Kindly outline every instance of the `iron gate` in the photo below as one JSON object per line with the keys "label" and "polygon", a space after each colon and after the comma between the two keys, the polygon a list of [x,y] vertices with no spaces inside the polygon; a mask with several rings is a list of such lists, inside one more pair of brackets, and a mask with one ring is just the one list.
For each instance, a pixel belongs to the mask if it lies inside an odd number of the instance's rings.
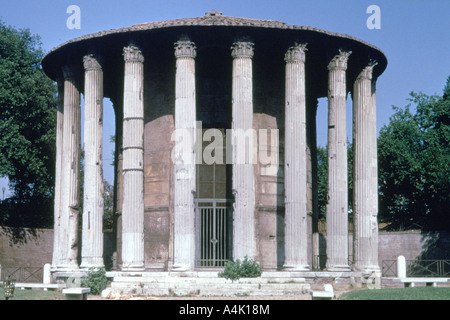
{"label": "iron gate", "polygon": [[196,267],[223,267],[231,256],[231,250],[232,246],[231,242],[232,224],[232,200],[226,199],[195,199],[196,223]]}
{"label": "iron gate", "polygon": [[43,280],[43,267],[5,267],[0,265],[0,280],[4,281],[9,277],[15,278],[17,282],[31,283],[35,282],[40,284]]}
{"label": "iron gate", "polygon": [[[406,273],[408,277],[450,277],[450,260],[424,260],[418,259],[416,260],[406,260]],[[397,260],[382,260],[382,275],[385,277],[397,277]]]}

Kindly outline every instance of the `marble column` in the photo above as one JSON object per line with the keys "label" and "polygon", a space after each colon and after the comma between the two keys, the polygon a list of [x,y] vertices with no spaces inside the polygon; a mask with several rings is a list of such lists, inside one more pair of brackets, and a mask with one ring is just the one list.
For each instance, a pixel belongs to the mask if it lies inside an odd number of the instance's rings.
{"label": "marble column", "polygon": [[285,162],[284,166],[285,186],[285,256],[284,269],[300,271],[309,269],[308,260],[308,251],[307,190],[307,166],[306,123],[305,76],[305,58],[306,44],[292,46],[285,55],[286,67],[285,112]]}
{"label": "marble column", "polygon": [[175,142],[173,158],[174,164],[174,258],[173,270],[192,270],[195,265],[195,218],[194,195],[196,179],[194,153],[196,118],[196,98],[195,75],[195,66],[196,48],[194,43],[188,40],[181,40],[175,43],[176,70],[175,89]]}
{"label": "marble column", "polygon": [[143,95],[144,81],[144,58],[140,49],[135,46],[126,46],[123,52],[125,64],[124,77],[123,131],[123,195],[122,218],[122,270],[127,271],[141,271],[145,270],[144,261],[144,174],[143,170],[144,103]]}
{"label": "marble column", "polygon": [[346,112],[346,75],[347,63],[350,52],[345,52],[341,51],[340,54],[335,56],[328,65],[328,145],[327,149],[328,163],[328,193],[327,197],[328,201],[326,209],[327,251],[327,259],[326,268],[330,271],[350,271],[348,260],[348,195],[347,160]]}
{"label": "marble column", "polygon": [[61,228],[59,229],[61,242],[62,254],[60,261],[59,270],[74,270],[78,269],[78,264],[77,260],[78,252],[78,235],[79,195],[80,148],[81,150],[81,125],[80,94],[76,81],[74,67],[67,65],[63,67],[64,85],[64,105],[63,128],[63,148],[62,162],[61,204]]}
{"label": "marble column", "polygon": [[255,235],[255,197],[253,159],[253,92],[252,73],[253,43],[249,42],[240,41],[234,43],[231,49],[233,58],[232,71],[232,150],[233,157],[232,182],[232,190],[234,197],[233,230],[233,259],[243,259],[247,256],[250,259],[254,259],[256,246]]}
{"label": "marble column", "polygon": [[55,171],[55,185],[54,208],[54,238],[53,245],[52,268],[56,270],[60,262],[62,255],[62,243],[60,238],[61,234],[60,230],[61,228],[61,209],[62,181],[63,148],[64,110],[64,79],[58,77],[57,81],[58,95],[57,120],[56,131],[56,148]]}
{"label": "marble column", "polygon": [[83,208],[82,231],[82,255],[81,268],[104,267],[103,258],[103,214],[104,210],[103,193],[102,154],[103,120],[103,73],[101,63],[98,57],[91,54],[84,57],[85,79],[85,91],[84,134],[84,191]]}
{"label": "marble column", "polygon": [[353,201],[354,223],[354,264],[355,270],[365,273],[380,272],[378,261],[378,224],[377,220],[378,210],[377,153],[376,111],[375,96],[375,84],[372,78],[372,73],[376,63],[371,63],[362,70],[355,81],[353,91],[353,133],[354,163],[353,186],[354,190]]}

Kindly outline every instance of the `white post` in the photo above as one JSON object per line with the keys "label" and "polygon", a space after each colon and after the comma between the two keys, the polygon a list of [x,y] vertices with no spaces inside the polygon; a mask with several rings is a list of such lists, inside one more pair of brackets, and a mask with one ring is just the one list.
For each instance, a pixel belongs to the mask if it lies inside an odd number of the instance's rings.
{"label": "white post", "polygon": [[43,270],[43,284],[50,284],[51,282],[51,265],[49,264],[45,264]]}
{"label": "white post", "polygon": [[406,278],[406,261],[404,256],[398,256],[397,261],[397,277],[401,279]]}

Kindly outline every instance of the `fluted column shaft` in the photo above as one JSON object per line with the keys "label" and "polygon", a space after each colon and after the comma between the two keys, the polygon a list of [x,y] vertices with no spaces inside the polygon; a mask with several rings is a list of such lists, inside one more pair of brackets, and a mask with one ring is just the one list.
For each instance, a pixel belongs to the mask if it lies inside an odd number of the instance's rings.
{"label": "fluted column shaft", "polygon": [[196,48],[194,43],[186,40],[181,40],[175,43],[176,68],[175,99],[175,126],[174,167],[174,263],[173,268],[177,270],[189,270],[194,268],[195,264],[195,219],[194,196],[195,184],[196,180],[194,155],[196,116],[195,60],[196,54]]}
{"label": "fluted column shaft", "polygon": [[363,69],[357,78],[354,84],[353,96],[353,115],[354,129],[353,133],[354,163],[354,183],[353,209],[354,213],[354,257],[355,269],[364,272],[379,272],[378,257],[378,225],[377,221],[378,207],[377,155],[376,118],[375,91],[375,86],[372,79],[372,72],[375,64],[371,64]]}
{"label": "fluted column shaft", "polygon": [[81,268],[99,267],[103,267],[103,214],[104,210],[103,195],[102,152],[103,118],[103,72],[98,58],[93,55],[88,55],[84,57],[85,78],[85,101],[84,124],[84,190],[83,209],[82,232],[82,257]]}
{"label": "fluted column shaft", "polygon": [[61,199],[61,228],[59,229],[61,242],[62,254],[59,269],[64,269],[69,270],[78,269],[77,254],[78,256],[78,239],[77,235],[78,231],[79,197],[79,181],[81,138],[81,127],[80,118],[81,114],[80,105],[80,93],[76,85],[74,70],[72,66],[66,66],[63,68],[64,82],[64,101],[63,134],[62,176]]}
{"label": "fluted column shaft", "polygon": [[63,177],[62,173],[63,155],[63,133],[64,125],[63,127],[64,119],[64,79],[57,79],[58,95],[57,121],[56,130],[56,148],[55,171],[54,219],[54,238],[53,245],[52,268],[56,269],[59,264],[63,254],[63,251],[61,237],[61,205],[62,185]]}
{"label": "fluted column shaft", "polygon": [[328,65],[329,74],[328,75],[328,148],[327,152],[328,158],[328,200],[326,213],[327,229],[327,259],[326,268],[330,271],[339,271],[350,270],[348,260],[348,190],[347,167],[347,148],[346,125],[346,76],[347,62],[350,52],[340,52],[340,54],[334,57]]}
{"label": "fluted column shaft", "polygon": [[232,55],[233,59],[232,72],[232,145],[233,159],[232,182],[233,193],[235,198],[234,207],[233,232],[233,259],[242,259],[246,256],[251,259],[254,259],[256,245],[255,240],[255,223],[254,210],[255,206],[254,179],[252,151],[253,138],[252,134],[253,126],[253,95],[252,70],[253,44],[249,42],[235,42],[232,47]]}
{"label": "fluted column shaft", "polygon": [[306,141],[306,112],[305,89],[305,51],[306,45],[296,45],[288,50],[285,56],[286,66],[285,119],[285,170],[284,174],[285,178],[285,257],[284,268],[291,270],[308,270],[307,241],[308,232],[307,227],[307,164]]}
{"label": "fluted column shaft", "polygon": [[123,128],[123,196],[122,219],[122,270],[133,271],[140,271],[144,270],[144,186],[143,164],[144,106],[143,94],[144,80],[144,70],[143,66],[144,58],[141,51],[135,46],[124,47],[124,58],[125,62],[124,83]]}

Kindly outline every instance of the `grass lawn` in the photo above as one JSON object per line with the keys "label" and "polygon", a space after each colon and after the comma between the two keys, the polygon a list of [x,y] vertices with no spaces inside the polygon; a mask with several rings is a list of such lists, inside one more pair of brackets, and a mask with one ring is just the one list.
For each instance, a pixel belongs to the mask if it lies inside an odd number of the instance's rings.
{"label": "grass lawn", "polygon": [[[9,298],[9,300],[64,300],[65,298],[62,292],[55,291],[31,290],[23,290],[15,288],[17,289],[14,292],[14,296],[13,298]],[[0,301],[5,300],[4,293],[4,289],[0,287]]]}
{"label": "grass lawn", "polygon": [[339,298],[339,300],[450,300],[450,287],[414,287],[410,288],[390,288],[369,290],[369,289],[351,291],[343,294]]}

